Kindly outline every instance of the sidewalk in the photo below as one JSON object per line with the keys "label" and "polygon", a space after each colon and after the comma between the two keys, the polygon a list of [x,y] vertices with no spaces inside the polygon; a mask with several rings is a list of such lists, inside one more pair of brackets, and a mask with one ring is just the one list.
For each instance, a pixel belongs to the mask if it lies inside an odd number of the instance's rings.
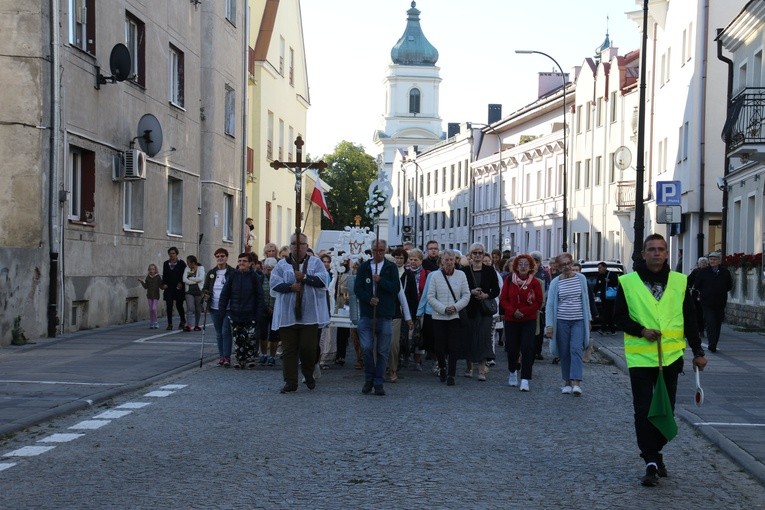
{"label": "sidewalk", "polygon": [[[703,338],[702,342],[707,353],[708,365],[701,375],[701,383],[704,393],[704,404],[698,407],[694,404],[695,377],[692,369],[690,351],[686,351],[685,375],[679,378],[675,415],[690,424],[765,485],[765,397],[765,333],[737,331],[724,323],[717,352],[710,353]],[[624,355],[622,333],[606,337],[594,332],[593,338],[596,349],[613,360],[622,371],[627,371]]]}
{"label": "sidewalk", "polygon": [[[11,346],[0,349],[0,436],[20,430],[43,421],[103,402],[117,395],[131,391],[173,374],[199,365],[202,332],[185,333],[180,331],[149,330],[147,321],[94,329],[63,335],[54,339],[42,338],[21,347]],[[209,323],[205,335],[205,359],[218,358],[214,328]]]}

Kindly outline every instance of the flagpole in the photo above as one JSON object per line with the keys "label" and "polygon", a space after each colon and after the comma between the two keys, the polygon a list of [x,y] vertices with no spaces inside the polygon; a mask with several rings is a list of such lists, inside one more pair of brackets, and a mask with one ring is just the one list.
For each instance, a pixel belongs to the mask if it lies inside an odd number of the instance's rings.
{"label": "flagpole", "polygon": [[311,208],[312,210],[313,201],[310,201],[309,204],[308,211],[307,209],[306,216],[304,222],[302,231],[305,232],[306,230],[308,218],[310,214]]}

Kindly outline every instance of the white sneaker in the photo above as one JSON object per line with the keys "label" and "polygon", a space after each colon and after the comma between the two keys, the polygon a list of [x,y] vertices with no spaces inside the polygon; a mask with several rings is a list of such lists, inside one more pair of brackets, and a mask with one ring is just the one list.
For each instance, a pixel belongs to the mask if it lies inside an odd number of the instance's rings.
{"label": "white sneaker", "polygon": [[518,384],[517,372],[512,372],[509,374],[508,381],[508,385],[512,387],[516,387]]}
{"label": "white sneaker", "polygon": [[582,390],[580,386],[576,385],[574,385],[572,389],[572,392],[574,396],[581,396],[582,394]]}
{"label": "white sneaker", "polygon": [[313,374],[314,379],[318,380],[321,376],[321,370],[320,365],[318,362],[315,366]]}
{"label": "white sneaker", "polygon": [[521,379],[520,390],[520,391],[524,392],[528,392],[529,390],[529,380],[525,379]]}
{"label": "white sneaker", "polygon": [[571,394],[572,392],[572,386],[568,385],[564,386],[561,389],[562,394]]}
{"label": "white sneaker", "polygon": [[466,370],[464,374],[464,377],[468,378],[472,378],[473,376],[473,371],[471,370]]}

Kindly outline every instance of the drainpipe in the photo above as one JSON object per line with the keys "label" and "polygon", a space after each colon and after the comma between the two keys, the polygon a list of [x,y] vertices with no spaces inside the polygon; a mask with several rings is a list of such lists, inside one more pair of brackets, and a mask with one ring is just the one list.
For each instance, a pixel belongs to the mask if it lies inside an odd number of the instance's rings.
{"label": "drainpipe", "polygon": [[[722,231],[721,252],[723,256],[727,254],[727,239],[728,199],[727,176],[729,172],[730,162],[730,157],[728,156],[727,141],[726,143],[724,162],[724,185],[722,191]],[[733,61],[723,55],[723,46],[720,37],[724,29],[717,29],[717,59],[727,64],[728,69],[727,78],[726,109],[726,120],[730,114],[730,108],[733,86]]]}
{"label": "drainpipe", "polygon": [[50,107],[51,129],[49,155],[50,165],[48,179],[48,233],[49,255],[49,279],[47,317],[47,336],[51,338],[56,337],[57,314],[59,239],[59,233],[57,212],[59,208],[58,185],[59,152],[60,136],[60,80],[59,76],[60,58],[60,13],[57,0],[50,0],[49,5],[50,13],[51,75],[50,80],[51,84]]}
{"label": "drainpipe", "polygon": [[[697,236],[697,252],[699,257],[707,251],[704,248],[705,237],[704,232],[705,210],[705,144],[706,122],[706,101],[707,79],[708,43],[706,35],[703,40],[701,67],[701,85],[699,105],[699,111],[701,116],[700,129],[700,145],[699,156],[700,160],[699,169],[699,230]],[[707,0],[704,5],[702,25],[703,34],[708,34],[709,4],[709,0]]]}
{"label": "drainpipe", "polygon": [[[248,125],[248,69],[249,49],[248,40],[250,28],[250,10],[249,6],[244,10],[243,53],[244,57],[243,66],[243,81],[242,110],[242,142],[241,175],[240,181],[241,191],[241,217],[239,223],[241,229],[245,222],[242,218],[247,218],[247,169]],[[241,247],[240,254],[245,251],[244,231],[239,236]],[[256,252],[255,247],[252,248]]]}

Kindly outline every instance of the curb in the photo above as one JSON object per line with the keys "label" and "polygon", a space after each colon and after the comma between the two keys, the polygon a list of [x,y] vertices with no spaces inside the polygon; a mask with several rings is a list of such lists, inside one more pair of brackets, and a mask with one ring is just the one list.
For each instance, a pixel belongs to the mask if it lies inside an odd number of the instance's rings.
{"label": "curb", "polygon": [[[195,368],[199,368],[199,361],[194,361],[143,380],[96,393],[87,398],[83,398],[57,406],[45,411],[0,427],[0,437],[18,432],[22,430],[59,417],[94,406],[123,394],[135,391],[177,374],[185,372]],[[204,363],[217,359],[217,355],[205,358]]]}
{"label": "curb", "polygon": [[[759,461],[722,434],[715,427],[699,425],[702,421],[699,417],[683,408],[677,407],[674,413],[695,430],[701,434],[711,443],[719,448],[719,449],[761,483],[765,485],[765,465]],[[607,357],[620,369],[627,374],[628,372],[626,361],[609,346],[600,345],[596,343],[597,350]]]}

